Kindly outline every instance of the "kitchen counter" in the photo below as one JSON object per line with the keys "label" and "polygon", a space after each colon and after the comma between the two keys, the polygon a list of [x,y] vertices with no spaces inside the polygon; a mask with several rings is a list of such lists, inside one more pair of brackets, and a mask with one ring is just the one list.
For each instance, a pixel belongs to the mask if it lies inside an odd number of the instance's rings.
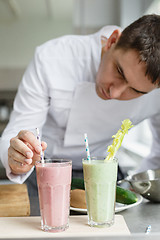
{"label": "kitchen counter", "polygon": [[[116,213],[116,220],[118,216],[118,215],[122,215],[124,223],[126,224],[131,234],[132,235],[125,235],[124,233],[124,236],[120,235],[114,237],[110,236],[106,237],[100,236],[89,237],[89,236],[84,237],[77,236],[76,239],[82,240],[86,240],[90,239],[95,240],[104,239],[115,240],[119,239],[120,240],[159,240],[160,238],[160,228],[159,224],[160,220],[160,204],[153,203],[148,201],[148,200],[143,199],[143,201],[138,205],[120,212]],[[28,226],[33,219],[34,219],[40,223],[40,218],[32,218],[35,216],[39,217],[40,216],[38,196],[30,196],[30,205],[31,209],[30,214],[31,217],[22,219],[23,221],[22,222],[20,222],[23,226],[23,222],[24,221],[28,221]],[[82,217],[87,214],[74,211],[70,211],[70,215],[72,215],[72,217],[76,217],[76,215],[83,215]],[[11,225],[15,222],[13,217],[9,218],[3,218],[2,216],[1,220],[3,224],[4,223],[8,221],[13,221]],[[152,229],[150,234],[146,236],[145,232],[146,228],[149,224],[151,225]],[[42,235],[39,232],[35,234],[39,234],[35,240],[44,239],[43,237],[38,237]],[[27,238],[28,235],[24,235],[23,239],[27,240],[31,238]],[[15,221],[21,221],[20,218],[16,218],[15,216]],[[47,238],[52,238],[52,235],[48,235]],[[12,239],[14,238],[9,238],[8,234],[7,239]],[[63,237],[58,239],[67,239]],[[75,239],[74,237],[70,237],[70,239]],[[37,231],[36,230],[31,228],[31,230]],[[1,236],[0,237],[1,239],[5,239]],[[3,185],[5,184],[3,181]],[[5,230],[4,233],[6,234]]]}
{"label": "kitchen counter", "polygon": [[[121,214],[124,218],[129,229],[131,233],[144,233],[146,229],[146,227],[150,224],[152,228],[152,233],[156,233],[159,232],[160,234],[160,224],[159,226],[160,220],[160,203],[152,203],[147,200],[143,199],[142,203],[139,205],[129,209],[123,211],[117,214]],[[31,216],[38,216],[40,215],[39,210],[39,205],[38,198],[36,197],[30,197],[31,209]],[[79,215],[83,213],[72,211],[71,211],[70,214],[73,215]]]}
{"label": "kitchen counter", "polygon": [[142,203],[141,204],[137,206],[126,210],[120,213],[123,215],[126,222],[131,233],[143,233],[148,225],[151,225],[152,229],[151,231],[154,232],[159,232],[160,234],[160,224],[159,226],[160,218],[160,203],[151,203],[150,201],[143,199]]}
{"label": "kitchen counter", "polygon": [[[125,210],[118,213],[116,214],[119,214],[123,216],[128,227],[131,233],[131,235],[138,234],[144,234],[147,226],[150,224],[152,228],[151,232],[151,236],[153,234],[158,234],[158,238],[156,239],[160,239],[160,224],[159,226],[160,218],[160,203],[153,203],[145,199],[144,198],[140,205]],[[30,196],[30,208],[31,206],[30,212],[30,216],[40,216],[38,196]],[[70,215],[87,215],[84,213],[82,213],[74,211],[70,211]],[[8,180],[7,182],[1,181],[1,184],[8,184]]]}

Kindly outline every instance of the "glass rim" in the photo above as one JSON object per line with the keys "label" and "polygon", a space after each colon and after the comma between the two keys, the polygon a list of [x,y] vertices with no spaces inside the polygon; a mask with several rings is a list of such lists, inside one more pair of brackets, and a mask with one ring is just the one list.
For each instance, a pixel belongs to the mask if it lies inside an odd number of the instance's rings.
{"label": "glass rim", "polygon": [[45,158],[47,159],[37,161],[36,164],[36,165],[39,164],[43,164],[50,163],[61,164],[59,165],[64,164],[72,164],[72,160],[71,159],[63,158],[58,158],[60,159],[56,158]]}
{"label": "glass rim", "polygon": [[[97,156],[95,157],[91,157],[91,158],[89,161],[86,156],[86,158],[82,158],[82,162],[85,161],[86,162],[90,162],[90,161],[91,159],[92,162],[95,161],[104,161],[106,157],[102,156]],[[118,158],[116,157],[115,157],[111,160],[110,158],[107,162],[106,160],[105,163],[110,162],[114,162],[112,161],[117,162],[118,162]]]}

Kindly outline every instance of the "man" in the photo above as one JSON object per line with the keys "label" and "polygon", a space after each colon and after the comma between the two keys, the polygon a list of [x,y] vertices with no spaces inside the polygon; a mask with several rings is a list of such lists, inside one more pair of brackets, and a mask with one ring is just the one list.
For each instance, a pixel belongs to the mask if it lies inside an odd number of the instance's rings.
{"label": "man", "polygon": [[[1,159],[6,169],[7,175],[12,181],[20,183],[24,182],[29,176],[34,168],[35,161],[40,159],[41,147],[45,153],[45,157],[64,158],[68,158],[72,159],[73,165],[73,170],[78,172],[82,167],[81,159],[86,155],[83,136],[87,131],[89,142],[91,156],[106,156],[107,152],[107,147],[112,141],[112,135],[115,134],[120,127],[122,119],[129,118],[135,125],[147,118],[150,119],[151,127],[153,134],[153,145],[151,153],[143,165],[142,170],[149,168],[160,168],[160,89],[158,89],[160,84],[160,16],[156,15],[146,15],[139,19],[129,26],[121,33],[120,28],[116,26],[109,26],[102,29],[96,34],[85,36],[66,36],[56,39],[50,41],[37,48],[34,59],[29,66],[25,73],[22,81],[19,87],[10,121],[1,138]],[[39,127],[42,134],[42,141],[41,146],[34,133],[36,127]]]}

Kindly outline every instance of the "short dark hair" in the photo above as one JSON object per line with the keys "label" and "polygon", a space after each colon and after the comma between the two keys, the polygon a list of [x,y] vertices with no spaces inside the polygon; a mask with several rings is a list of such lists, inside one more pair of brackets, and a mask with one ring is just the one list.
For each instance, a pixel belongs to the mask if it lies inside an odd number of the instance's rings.
{"label": "short dark hair", "polygon": [[127,50],[132,49],[137,51],[139,55],[141,61],[145,62],[146,66],[146,73],[145,73],[151,80],[152,83],[157,84],[157,82],[160,87],[160,15],[152,14],[150,15],[145,15],[140,18],[131,24],[123,30],[121,35],[116,45],[116,49],[120,48],[126,51]]}

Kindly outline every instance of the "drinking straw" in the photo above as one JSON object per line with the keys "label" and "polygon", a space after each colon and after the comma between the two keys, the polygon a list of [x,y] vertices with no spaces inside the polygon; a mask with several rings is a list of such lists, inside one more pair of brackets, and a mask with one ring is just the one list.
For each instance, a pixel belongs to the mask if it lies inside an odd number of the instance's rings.
{"label": "drinking straw", "polygon": [[[39,128],[36,128],[36,135],[37,139],[41,145],[41,140],[40,135]],[[44,158],[42,148],[41,149],[41,154],[40,152],[41,158],[42,165],[44,162]]]}
{"label": "drinking straw", "polygon": [[87,134],[86,133],[84,134],[85,142],[86,149],[87,155],[87,160],[91,161],[89,160],[91,160],[90,155],[89,147]]}
{"label": "drinking straw", "polygon": [[148,234],[151,232],[151,225],[147,225],[149,226],[147,227],[145,233]]}

